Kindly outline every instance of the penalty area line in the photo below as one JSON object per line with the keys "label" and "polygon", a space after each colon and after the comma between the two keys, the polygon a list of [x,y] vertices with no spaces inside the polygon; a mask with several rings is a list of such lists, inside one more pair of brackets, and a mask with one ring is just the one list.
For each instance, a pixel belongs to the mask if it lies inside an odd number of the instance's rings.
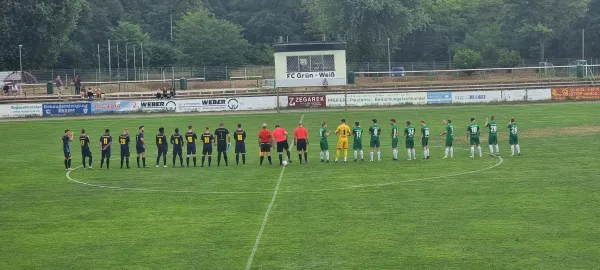
{"label": "penalty area line", "polygon": [[[272,208],[276,199],[283,178],[284,172],[286,167],[284,166],[281,171],[280,175],[274,190],[273,195],[265,213],[263,220],[256,238],[250,255],[249,255],[247,263],[245,269],[247,270],[251,269],[252,263],[254,258],[257,251],[269,217]],[[303,114],[300,119],[300,123],[302,123],[305,115]]]}

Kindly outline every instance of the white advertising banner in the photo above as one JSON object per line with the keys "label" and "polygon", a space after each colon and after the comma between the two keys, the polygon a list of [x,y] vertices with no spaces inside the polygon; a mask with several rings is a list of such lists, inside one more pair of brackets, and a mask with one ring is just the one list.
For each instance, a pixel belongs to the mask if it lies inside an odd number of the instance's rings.
{"label": "white advertising banner", "polygon": [[518,90],[502,90],[502,101],[532,101],[551,100],[551,89],[533,89],[527,90],[522,89]]}
{"label": "white advertising banner", "polygon": [[0,105],[0,118],[6,118],[27,117],[41,117],[43,113],[42,106],[44,104],[38,103],[40,104],[12,104]]}
{"label": "white advertising banner", "polygon": [[[173,109],[167,106],[169,110],[177,112],[198,112],[221,111],[237,111],[260,110],[269,110],[277,108],[277,96],[264,96],[262,97],[249,97],[227,98],[194,99],[192,100],[177,100],[174,105]],[[284,105],[288,99],[284,97],[280,97],[280,103]]]}
{"label": "white advertising banner", "polygon": [[502,101],[502,91],[461,91],[457,92],[452,92],[452,104],[469,103],[481,103],[498,102]]}
{"label": "white advertising banner", "polygon": [[[369,106],[393,106],[411,104],[422,105],[427,104],[427,92],[418,92],[416,93],[388,93],[366,94],[348,94],[347,97],[348,98],[347,105],[352,107]],[[332,95],[327,95],[327,107],[338,107],[345,106],[346,103],[344,94],[336,94]]]}

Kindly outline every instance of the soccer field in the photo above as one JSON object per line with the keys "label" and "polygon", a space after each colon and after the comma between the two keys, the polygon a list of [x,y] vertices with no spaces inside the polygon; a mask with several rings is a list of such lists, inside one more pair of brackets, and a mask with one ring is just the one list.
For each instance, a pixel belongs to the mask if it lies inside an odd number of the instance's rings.
{"label": "soccer field", "polygon": [[[566,103],[511,106],[418,107],[398,109],[238,115],[148,116],[40,121],[0,122],[3,137],[0,190],[0,269],[94,269],[98,268],[173,269],[445,269],[591,269],[600,266],[600,142],[600,103]],[[153,141],[159,127],[165,127],[169,137],[178,126],[184,133],[190,123],[199,135],[207,124],[213,132],[222,120],[231,132],[239,122],[248,133],[248,166],[235,168],[235,155],[230,150],[228,167],[199,168],[171,168],[171,154],[167,155],[169,168],[155,168],[156,150]],[[366,131],[372,118],[378,118],[383,129],[381,162],[369,162],[366,148],[364,162],[319,163],[318,130],[322,121],[327,121],[332,132],[343,117],[351,125],[359,119]],[[290,166],[259,165],[256,135],[263,123],[282,125],[291,133],[301,119],[310,133],[309,164],[300,166],[294,150]],[[113,146],[111,170],[99,170],[100,153],[97,141],[105,128],[110,128],[115,139],[127,126],[134,139],[138,125],[146,125],[149,169],[135,169],[135,146],[132,142],[132,170],[119,170],[119,146]],[[400,161],[392,161],[390,118],[397,119],[402,133],[405,120],[411,120],[418,130],[418,120],[426,120],[431,130],[431,160],[423,160],[423,151],[418,143],[416,161],[408,161],[402,137],[400,141]],[[469,118],[476,117],[482,128],[486,117],[495,115],[500,127],[500,156],[471,159],[466,134]],[[94,170],[76,169],[67,176],[64,168],[61,137],[67,127],[75,132],[76,139],[71,145],[74,169],[82,164],[77,138],[79,129],[86,128],[92,140]],[[455,127],[455,158],[442,160],[444,154],[443,119],[452,119]],[[510,157],[507,122],[513,115],[518,121],[522,156]],[[333,161],[336,139],[333,135],[328,139]],[[487,132],[484,128],[481,138],[483,149],[487,153]],[[369,146],[366,136],[362,144]],[[272,162],[279,163],[275,154]]]}

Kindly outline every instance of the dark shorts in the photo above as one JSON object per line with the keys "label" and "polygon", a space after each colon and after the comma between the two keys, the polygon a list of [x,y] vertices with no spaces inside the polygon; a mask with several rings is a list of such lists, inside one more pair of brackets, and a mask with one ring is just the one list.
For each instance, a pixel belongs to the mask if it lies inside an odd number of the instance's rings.
{"label": "dark shorts", "polygon": [[516,136],[510,135],[509,138],[509,144],[512,145],[516,145],[520,142],[518,142],[518,137]]}
{"label": "dark shorts", "polygon": [[196,146],[195,144],[191,145],[193,144],[188,144],[187,147],[187,155],[195,155],[196,153]]}
{"label": "dark shorts", "polygon": [[497,145],[498,143],[498,139],[497,135],[493,136],[489,136],[488,139],[488,144],[491,145]]}
{"label": "dark shorts", "polygon": [[223,142],[217,142],[217,151],[219,152],[223,152],[227,151],[227,143]]}
{"label": "dark shorts", "polygon": [[414,139],[410,139],[412,140],[405,140],[405,145],[407,149],[413,149],[414,147]]}
{"label": "dark shorts", "polygon": [[159,157],[161,155],[166,155],[168,151],[168,148],[166,147],[158,147],[158,153]]}
{"label": "dark shorts", "polygon": [[378,139],[375,140],[371,139],[370,143],[370,147],[374,148],[375,147],[380,147],[380,140]]}
{"label": "dark shorts", "polygon": [[261,143],[260,146],[261,152],[270,152],[271,147],[270,143]]}
{"label": "dark shorts", "polygon": [[183,149],[181,148],[173,148],[173,155],[180,155],[180,157],[183,153]]}
{"label": "dark shorts", "polygon": [[429,138],[422,138],[422,145],[423,147],[427,147],[428,146],[428,142]]}
{"label": "dark shorts", "polygon": [[236,143],[235,152],[237,154],[242,153],[246,153],[246,147],[244,143]]}
{"label": "dark shorts", "polygon": [[283,152],[283,150],[289,150],[289,147],[287,139],[286,141],[277,142],[277,152]]}
{"label": "dark shorts", "polygon": [[91,157],[92,155],[91,151],[88,147],[87,149],[82,148],[82,157]]}
{"label": "dark shorts", "polygon": [[106,149],[108,150],[102,150],[101,155],[101,156],[104,160],[104,158],[109,158],[111,157],[111,153],[110,149]]}
{"label": "dark shorts", "polygon": [[136,148],[137,154],[141,154],[146,152],[146,151],[143,145],[136,145]]}
{"label": "dark shorts", "polygon": [[121,149],[121,156],[124,157],[130,157],[130,151],[129,147],[124,147],[122,148]]}
{"label": "dark shorts", "polygon": [[446,138],[446,141],[445,146],[448,147],[453,147],[453,138]]}
{"label": "dark shorts", "polygon": [[213,151],[212,145],[208,146],[204,146],[203,148],[202,155],[212,155],[212,151]]}
{"label": "dark shorts", "polygon": [[70,149],[63,149],[65,159],[66,158],[71,158],[71,154]]}
{"label": "dark shorts", "polygon": [[477,136],[477,138],[470,138],[470,145],[480,145],[480,140]]}
{"label": "dark shorts", "polygon": [[296,143],[296,147],[297,151],[307,151],[307,141],[304,139],[298,139]]}

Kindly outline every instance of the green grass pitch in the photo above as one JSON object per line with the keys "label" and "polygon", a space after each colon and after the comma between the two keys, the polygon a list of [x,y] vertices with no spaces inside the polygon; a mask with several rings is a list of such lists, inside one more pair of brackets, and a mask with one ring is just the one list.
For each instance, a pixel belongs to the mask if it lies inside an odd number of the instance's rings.
{"label": "green grass pitch", "polygon": [[[2,152],[0,191],[0,269],[245,269],[262,225],[263,231],[250,266],[254,269],[591,269],[600,266],[600,123],[598,103],[568,103],[517,106],[416,107],[403,109],[338,111],[274,114],[159,116],[12,122],[1,122]],[[190,123],[199,134],[207,124],[214,130],[222,120],[231,131],[240,122],[248,132],[248,167],[176,168],[155,168],[156,148],[149,142],[148,169],[118,170],[119,147],[113,147],[111,170],[99,170],[100,155],[96,141],[105,128],[110,128],[115,138],[127,126],[135,137],[136,126],[145,125],[147,137],[152,139],[159,127],[164,126],[169,137],[175,127],[185,130]],[[342,117],[351,123],[359,119],[366,129],[373,117],[379,119],[383,129],[382,146],[383,162],[320,164],[317,133],[322,121],[327,121],[333,131]],[[263,123],[282,125],[291,133],[301,117],[310,133],[309,164],[300,166],[294,151],[291,166],[258,166],[256,135]],[[455,126],[455,159],[443,161],[443,138],[436,136],[430,140],[432,160],[424,161],[422,148],[417,148],[418,161],[408,162],[401,138],[400,161],[392,162],[389,118],[397,119],[402,131],[405,120],[426,120],[435,136],[443,132],[443,119],[452,119]],[[470,117],[476,117],[481,126],[489,115],[495,115],[500,125],[501,158],[488,157],[470,159],[465,134]],[[76,131],[85,127],[92,140],[94,170],[77,169],[70,174],[72,181],[65,176],[60,138],[66,128]],[[511,116],[517,117],[523,156],[510,158],[506,125]],[[72,145],[74,168],[81,165],[80,148],[76,140]],[[483,149],[487,152],[487,134],[482,132]],[[330,137],[330,146],[335,146],[336,138]],[[266,221],[265,211],[272,205]],[[277,197],[272,200],[278,182]],[[230,152],[230,166],[235,155]]]}

